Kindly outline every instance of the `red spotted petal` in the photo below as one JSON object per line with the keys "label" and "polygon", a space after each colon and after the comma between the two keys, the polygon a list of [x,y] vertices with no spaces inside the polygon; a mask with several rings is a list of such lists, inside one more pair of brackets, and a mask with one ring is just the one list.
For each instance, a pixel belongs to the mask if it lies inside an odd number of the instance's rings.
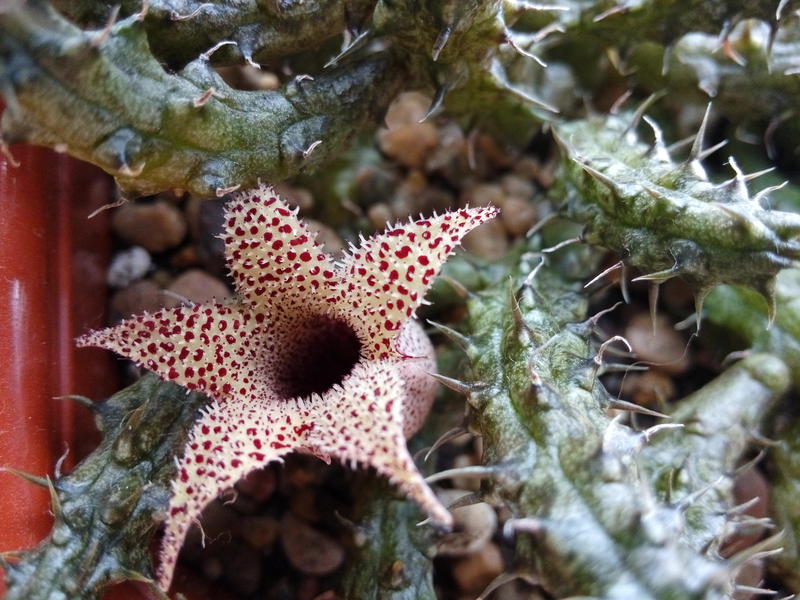
{"label": "red spotted petal", "polygon": [[224,241],[226,258],[238,293],[249,303],[269,308],[273,317],[276,312],[285,314],[288,318],[311,311],[327,312],[330,308],[326,300],[331,290],[339,281],[338,274],[331,260],[316,241],[316,235],[297,216],[297,211],[288,207],[271,187],[263,186],[254,190],[240,194],[226,206]]}
{"label": "red spotted petal", "polygon": [[317,452],[331,455],[345,463],[356,463],[373,467],[400,487],[405,494],[417,502],[439,524],[448,527],[452,524],[452,517],[425,482],[408,452],[405,443],[403,410],[407,403],[405,386],[395,363],[362,361],[344,381],[341,388],[327,392],[323,402],[315,407],[319,426],[310,433],[311,447]]}
{"label": "red spotted petal", "polygon": [[273,335],[263,313],[255,312],[235,304],[225,305],[214,304],[177,307],[131,318],[114,327],[89,333],[76,340],[79,346],[99,346],[116,352],[161,375],[164,379],[173,381],[191,389],[208,393],[216,398],[245,397],[260,393],[259,386],[263,385],[263,375],[254,363],[254,357],[274,346]]}
{"label": "red spotted petal", "polygon": [[290,400],[280,400],[265,393],[257,400],[238,400],[222,403],[214,403],[194,427],[178,468],[178,476],[173,482],[173,492],[160,553],[158,584],[164,591],[169,588],[177,558],[187,532],[192,524],[197,521],[206,505],[248,473],[262,467],[288,453],[305,446],[304,438],[314,425],[307,417],[308,412],[300,403]]}
{"label": "red spotted petal", "polygon": [[404,439],[419,428],[432,403],[436,384],[427,374],[435,370],[434,351],[422,328],[411,318],[442,264],[467,232],[497,214],[494,208],[466,209],[396,227],[367,241],[338,267],[323,253],[314,236],[269,187],[238,195],[226,208],[226,255],[241,301],[227,305],[213,304],[174,308],[129,319],[115,327],[79,338],[79,344],[109,348],[184,386],[206,392],[217,400],[195,426],[178,468],[161,555],[158,584],[166,591],[186,532],[211,500],[247,473],[296,450],[372,466],[396,483],[438,522],[448,525],[452,519],[427,485],[407,452]]}
{"label": "red spotted petal", "polygon": [[339,303],[353,308],[354,316],[350,323],[369,343],[365,350],[368,356],[375,359],[384,359],[394,355],[393,345],[403,324],[413,316],[446,259],[469,231],[497,215],[498,209],[491,207],[461,209],[436,217],[395,225],[384,233],[368,239],[345,259],[343,283],[339,289]]}

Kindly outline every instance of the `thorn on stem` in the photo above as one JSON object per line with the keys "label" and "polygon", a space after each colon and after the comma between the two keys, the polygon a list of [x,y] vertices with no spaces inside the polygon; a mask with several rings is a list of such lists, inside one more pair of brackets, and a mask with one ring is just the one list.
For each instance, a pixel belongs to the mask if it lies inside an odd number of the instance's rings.
{"label": "thorn on stem", "polygon": [[316,148],[322,144],[322,140],[316,140],[309,145],[302,153],[303,158],[306,159],[313,153]]}
{"label": "thorn on stem", "polygon": [[120,9],[120,5],[114,5],[104,26],[94,37],[91,42],[91,46],[98,49],[109,37],[117,20]]}
{"label": "thorn on stem", "polygon": [[199,96],[193,100],[193,106],[196,108],[201,108],[216,95],[216,91],[214,87],[210,87],[206,90]]}
{"label": "thorn on stem", "polygon": [[222,188],[216,188],[215,193],[216,197],[220,198],[226,195],[234,192],[240,188],[241,184],[236,185]]}

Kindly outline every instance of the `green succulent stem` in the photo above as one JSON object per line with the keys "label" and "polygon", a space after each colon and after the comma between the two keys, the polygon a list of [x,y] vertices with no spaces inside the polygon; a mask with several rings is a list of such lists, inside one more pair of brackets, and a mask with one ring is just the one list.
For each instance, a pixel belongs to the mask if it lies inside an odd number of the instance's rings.
{"label": "green succulent stem", "polygon": [[171,492],[170,483],[176,472],[174,458],[184,447],[189,430],[205,400],[202,396],[148,375],[95,408],[104,439],[98,448],[78,465],[72,472],[57,479],[52,483],[54,524],[50,536],[35,549],[21,553],[20,558],[6,566],[7,600],[64,600],[75,598],[90,600],[101,598],[103,589],[117,582],[131,579],[148,581],[151,577],[150,545],[166,512]]}
{"label": "green succulent stem", "polygon": [[585,320],[586,301],[579,282],[565,280],[558,269],[546,265],[529,277],[539,258],[523,256],[509,284],[478,292],[467,302],[469,314],[464,331],[470,341],[468,357],[474,383],[467,399],[471,409],[471,427],[484,438],[484,461],[491,473],[483,489],[487,496],[508,505],[514,517],[508,528],[516,533],[517,570],[530,573],[555,596],[582,596],[615,599],[727,598],[732,591],[737,563],[720,559],[708,549],[727,535],[725,513],[731,505],[732,473],[764,415],[788,385],[788,371],[781,361],[769,355],[755,355],[741,362],[681,403],[665,426],[639,430],[607,414],[614,403],[598,379],[602,363],[592,337],[593,322]]}
{"label": "green succulent stem", "polygon": [[298,77],[279,91],[249,92],[230,89],[202,56],[174,74],[167,72],[150,54],[145,29],[135,15],[118,22],[105,32],[79,30],[41,1],[33,0],[0,14],[0,81],[8,106],[2,120],[3,133],[10,142],[20,140],[55,147],[96,164],[114,175],[124,192],[139,195],[180,188],[205,197],[223,194],[234,187],[254,187],[259,180],[277,181],[314,166],[339,153],[358,128],[380,116],[402,81],[404,70],[391,53],[380,53],[314,78]]}
{"label": "green succulent stem", "polygon": [[649,120],[655,141],[646,144],[636,131],[641,115],[596,117],[565,123],[557,127],[557,138],[565,155],[561,173],[563,186],[560,190],[567,215],[585,226],[582,237],[585,242],[613,250],[625,264],[638,268],[642,274],[639,279],[657,286],[674,277],[683,278],[694,290],[698,312],[707,293],[721,283],[741,284],[757,291],[767,300],[767,310],[774,316],[774,278],[780,270],[795,265],[800,256],[800,216],[794,213],[765,209],[761,204],[769,194],[749,195],[746,176],[731,158],[732,178],[720,184],[711,183],[701,163],[706,153],[704,145],[708,111],[687,159],[679,162],[672,158],[655,123]]}
{"label": "green succulent stem", "polygon": [[[147,3],[144,24],[150,44],[155,56],[171,65],[183,66],[221,41],[235,42],[220,49],[213,57],[214,64],[236,64],[245,61],[267,63],[275,59],[303,52],[329,38],[350,30],[358,30],[375,6],[375,0],[312,0],[284,2],[250,0],[245,2],[228,0],[214,2],[153,0]],[[84,26],[101,28],[109,19],[116,6],[123,18],[140,13],[146,8],[140,0],[126,0],[122,2],[105,2],[58,0],[53,4],[72,20]]]}
{"label": "green succulent stem", "polygon": [[396,492],[389,483],[371,474],[359,487],[356,510],[357,520],[354,526],[354,546],[348,559],[348,564],[341,582],[342,597],[346,600],[436,600],[432,577],[432,559],[435,549],[435,532],[429,527],[415,526],[425,518],[413,502],[396,497]]}

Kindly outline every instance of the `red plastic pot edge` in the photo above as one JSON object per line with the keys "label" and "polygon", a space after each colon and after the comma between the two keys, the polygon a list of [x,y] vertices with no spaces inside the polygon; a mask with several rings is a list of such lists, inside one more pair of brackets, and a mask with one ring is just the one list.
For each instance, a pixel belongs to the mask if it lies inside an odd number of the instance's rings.
{"label": "red plastic pot edge", "polygon": [[[6,157],[0,157],[0,399],[0,465],[42,476],[53,472],[56,461],[69,449],[63,468],[69,468],[77,458],[89,451],[98,438],[91,412],[70,401],[53,398],[76,393],[97,399],[105,398],[116,387],[112,357],[101,351],[75,349],[74,336],[89,328],[103,325],[105,305],[105,272],[110,246],[107,214],[90,220],[86,217],[96,208],[109,201],[112,189],[110,179],[94,168],[46,149],[18,146],[11,149],[20,166],[14,167]],[[0,551],[31,548],[48,534],[51,524],[48,492],[9,473],[0,473]]]}

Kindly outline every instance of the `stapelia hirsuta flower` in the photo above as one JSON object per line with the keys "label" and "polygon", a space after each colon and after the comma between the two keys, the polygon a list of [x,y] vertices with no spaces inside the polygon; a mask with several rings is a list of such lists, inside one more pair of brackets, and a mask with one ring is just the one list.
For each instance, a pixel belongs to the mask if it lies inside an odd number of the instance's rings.
{"label": "stapelia hirsuta flower", "polygon": [[114,327],[85,335],[78,343],[109,348],[186,387],[207,393],[213,400],[195,425],[177,471],[161,551],[158,584],[167,590],[186,531],[209,502],[248,473],[294,450],[372,467],[395,483],[439,524],[450,525],[451,516],[428,487],[408,453],[404,440],[419,428],[431,404],[435,389],[433,347],[413,316],[440,267],[466,233],[497,214],[495,207],[463,209],[428,219],[397,225],[353,248],[339,264],[325,254],[311,232],[268,186],[238,195],[226,205],[225,252],[238,297],[229,303],[182,306],[132,318]]}

